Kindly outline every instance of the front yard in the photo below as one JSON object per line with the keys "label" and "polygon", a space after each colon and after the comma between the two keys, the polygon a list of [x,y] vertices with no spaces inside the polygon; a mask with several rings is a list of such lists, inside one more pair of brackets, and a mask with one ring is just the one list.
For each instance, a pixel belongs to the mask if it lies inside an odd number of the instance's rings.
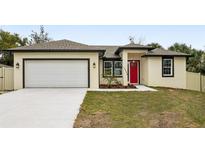
{"label": "front yard", "polygon": [[140,127],[138,128],[145,127],[166,127],[205,127],[205,93],[198,92],[185,90],[181,90],[162,88],[157,88],[158,92],[88,92],[81,107],[80,111],[75,122],[74,127],[112,127],[116,128],[121,127],[125,128],[126,127]]}

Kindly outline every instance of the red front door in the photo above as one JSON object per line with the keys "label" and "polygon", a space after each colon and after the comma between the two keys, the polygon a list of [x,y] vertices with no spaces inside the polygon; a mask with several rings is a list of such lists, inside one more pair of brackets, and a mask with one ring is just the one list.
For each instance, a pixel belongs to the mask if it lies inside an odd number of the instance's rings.
{"label": "red front door", "polygon": [[139,62],[137,61],[130,61],[130,83],[137,84],[139,83]]}

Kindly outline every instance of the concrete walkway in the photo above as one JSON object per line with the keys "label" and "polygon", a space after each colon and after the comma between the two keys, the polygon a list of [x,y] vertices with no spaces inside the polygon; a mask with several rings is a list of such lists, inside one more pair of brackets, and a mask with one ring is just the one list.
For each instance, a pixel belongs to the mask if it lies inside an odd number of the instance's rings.
{"label": "concrete walkway", "polygon": [[137,91],[158,91],[155,89],[151,88],[144,85],[138,85],[135,87],[139,90]]}
{"label": "concrete walkway", "polygon": [[72,127],[75,119],[79,111],[80,106],[85,96],[87,89],[77,88],[70,88],[72,89],[64,88],[55,88],[51,89],[45,88],[36,88],[34,89],[24,89],[0,95],[0,127],[27,128],[53,128]]}
{"label": "concrete walkway", "polygon": [[113,92],[128,91],[156,91],[158,90],[142,85],[137,85],[135,90],[135,88],[128,89],[130,88],[126,89],[102,89],[104,88],[100,89],[88,89],[88,91],[98,91]]}

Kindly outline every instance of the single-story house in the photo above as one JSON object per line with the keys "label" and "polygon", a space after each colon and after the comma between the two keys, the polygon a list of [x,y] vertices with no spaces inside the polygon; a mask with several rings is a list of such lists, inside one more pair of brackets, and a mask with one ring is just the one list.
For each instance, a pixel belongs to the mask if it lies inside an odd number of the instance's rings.
{"label": "single-story house", "polygon": [[137,84],[141,84],[149,86],[157,86],[179,88],[186,89],[186,57],[190,55],[182,53],[170,51],[159,48],[154,49],[153,47],[132,43],[122,46],[114,46],[88,45],[68,40],[60,40],[58,41],[54,41],[9,49],[9,51],[12,51],[14,56],[14,89],[17,89],[33,87],[76,87],[99,88],[100,84],[106,84],[105,78],[110,77],[115,77],[122,85],[126,86],[130,84],[136,85]]}

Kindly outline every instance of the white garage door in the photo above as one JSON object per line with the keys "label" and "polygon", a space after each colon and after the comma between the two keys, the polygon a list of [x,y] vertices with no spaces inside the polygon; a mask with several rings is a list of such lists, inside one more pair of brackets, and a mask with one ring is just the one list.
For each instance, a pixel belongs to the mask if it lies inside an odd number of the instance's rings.
{"label": "white garage door", "polygon": [[88,60],[25,60],[24,65],[24,87],[75,87],[88,87]]}

